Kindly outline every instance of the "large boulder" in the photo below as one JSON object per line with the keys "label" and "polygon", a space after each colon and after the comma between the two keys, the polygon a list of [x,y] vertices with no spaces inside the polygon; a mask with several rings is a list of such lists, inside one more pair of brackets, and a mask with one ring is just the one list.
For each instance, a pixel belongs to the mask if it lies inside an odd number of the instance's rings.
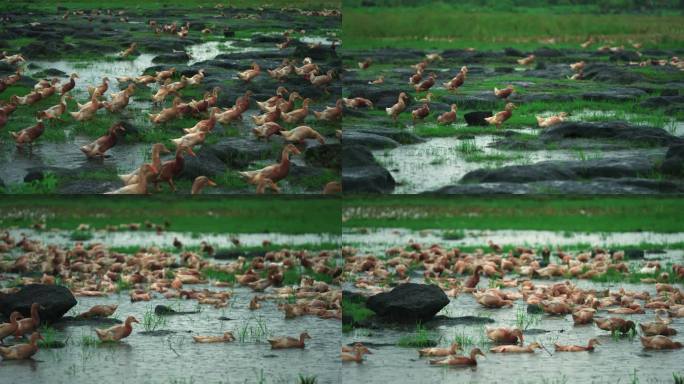
{"label": "large boulder", "polygon": [[675,175],[684,175],[684,144],[677,144],[669,147],[669,148],[665,156],[665,159],[661,165],[661,171],[666,174]]}
{"label": "large boulder", "polygon": [[491,111],[475,111],[464,114],[464,118],[468,126],[484,126],[489,125],[485,119],[493,115]]}
{"label": "large boulder", "polygon": [[410,283],[406,283],[398,286],[391,291],[382,293],[372,296],[367,300],[366,305],[369,309],[373,310],[380,318],[396,322],[424,322],[430,320],[444,307],[451,302],[442,289],[435,285],[431,285]]}
{"label": "large boulder", "polygon": [[539,135],[539,139],[546,143],[557,142],[564,139],[606,139],[633,142],[637,142],[641,145],[648,145],[663,146],[683,141],[681,139],[671,134],[662,128],[634,125],[622,121],[604,122],[576,122],[574,121],[557,124],[545,130]]}
{"label": "large boulder", "polygon": [[399,146],[398,142],[388,137],[372,133],[365,133],[357,131],[345,131],[342,138],[342,142],[344,146],[358,145],[367,147],[371,149],[380,149],[395,148]]}
{"label": "large boulder", "polygon": [[54,285],[31,284],[23,287],[17,292],[12,294],[0,294],[0,312],[7,319],[13,311],[18,311],[27,317],[30,316],[30,308],[33,303],[38,303],[42,307],[39,312],[41,322],[53,323],[61,319],[64,314],[78,303],[68,288],[62,286]]}
{"label": "large boulder", "polygon": [[373,155],[366,147],[358,145],[343,145],[342,170],[342,178],[343,190],[346,192],[389,193],[395,188],[395,181],[390,172],[378,164]]}

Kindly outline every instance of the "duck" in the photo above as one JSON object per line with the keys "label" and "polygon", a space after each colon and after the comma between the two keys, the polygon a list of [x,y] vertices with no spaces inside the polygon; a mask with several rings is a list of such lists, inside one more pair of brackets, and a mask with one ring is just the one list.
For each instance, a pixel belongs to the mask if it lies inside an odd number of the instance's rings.
{"label": "duck", "polygon": [[283,79],[287,77],[289,75],[294,71],[294,67],[288,60],[287,64],[283,65],[278,68],[272,69],[274,70],[267,69],[267,73],[273,78],[279,81],[284,81]]}
{"label": "duck", "polygon": [[107,192],[104,194],[148,194],[148,180],[152,174],[158,174],[158,171],[153,165],[149,164],[145,164],[141,166],[138,172],[137,183],[128,184],[123,187],[113,191]]}
{"label": "duck", "polygon": [[123,58],[125,58],[129,56],[134,53],[137,47],[137,43],[134,42],[130,44],[130,45],[128,48],[120,52],[119,51],[119,56]]}
{"label": "duck", "polygon": [[511,103],[507,103],[503,111],[498,112],[493,116],[485,118],[485,119],[489,125],[494,125],[498,128],[507,120],[512,116],[512,110],[516,108],[515,104]]}
{"label": "duck", "polygon": [[234,108],[229,108],[221,112],[216,113],[215,118],[216,116],[216,121],[224,125],[231,123],[233,121],[242,119],[242,111],[238,108],[232,107]]}
{"label": "duck", "polygon": [[672,336],[677,334],[676,330],[672,328],[669,328],[667,324],[660,322],[652,322],[648,323],[640,323],[639,325],[641,329],[643,334],[647,336],[654,336],[658,335],[667,336]]}
{"label": "duck", "polygon": [[420,107],[416,109],[411,112],[414,124],[416,120],[419,119],[421,120],[427,116],[430,112],[429,104],[427,103],[422,103],[424,104]]}
{"label": "duck", "polygon": [[506,88],[502,89],[494,88],[494,93],[497,98],[506,99],[514,92],[515,92],[515,88],[511,85],[508,85]]}
{"label": "duck", "polygon": [[644,349],[653,349],[657,350],[670,349],[678,349],[683,347],[682,342],[675,342],[669,338],[665,336],[661,335],[651,336],[652,337],[645,336],[641,336],[640,339]]}
{"label": "duck", "polygon": [[[325,87],[333,81],[334,70],[328,70],[325,74],[321,75],[317,75],[313,72],[309,72],[309,80],[311,84],[317,87]],[[327,93],[327,87],[326,90]]]}
{"label": "duck", "polygon": [[386,114],[392,118],[392,120],[396,122],[398,115],[403,112],[406,108],[406,103],[409,99],[405,92],[401,92],[398,97],[398,101],[393,106],[386,108]]}
{"label": "duck", "polygon": [[257,63],[253,62],[252,64],[252,68],[238,73],[237,76],[246,83],[251,81],[254,78],[258,76],[261,72],[260,67]]}
{"label": "duck", "polygon": [[113,93],[110,95],[111,99],[111,102],[104,102],[103,105],[108,111],[113,113],[118,112],[124,109],[129,103],[130,98],[135,91],[136,85],[131,83],[127,87],[127,88],[119,92]]}
{"label": "duck", "polygon": [[174,139],[170,140],[178,147],[182,146],[187,147],[193,147],[196,145],[202,144],[206,138],[206,132],[201,131],[194,133],[188,133],[179,138]]}
{"label": "duck", "polygon": [[150,121],[156,124],[161,124],[176,118],[180,115],[180,111],[179,106],[182,100],[179,98],[175,98],[171,107],[164,109],[157,114],[148,114]]}
{"label": "duck", "polygon": [[176,67],[173,67],[169,69],[156,72],[154,78],[155,81],[160,83],[170,78],[174,75],[176,71]]}
{"label": "duck", "polygon": [[551,315],[562,315],[571,313],[572,311],[570,307],[566,302],[559,300],[554,300],[550,301],[544,300],[539,303],[544,311],[545,312]]}
{"label": "duck", "polygon": [[429,90],[435,83],[436,75],[433,73],[431,73],[428,78],[419,83],[414,85],[414,89],[418,92],[423,92]]}
{"label": "duck", "polygon": [[430,62],[438,61],[442,61],[443,59],[441,55],[437,53],[429,53],[425,55],[427,61]]}
{"label": "duck", "polygon": [[376,85],[383,84],[384,82],[384,75],[380,75],[375,79],[368,82],[369,85]]}
{"label": "duck", "polygon": [[116,325],[112,327],[105,329],[94,329],[99,339],[104,342],[108,342],[119,341],[129,336],[132,332],[132,323],[140,323],[136,318],[132,316],[128,316],[125,321],[124,325]]}
{"label": "duck", "polygon": [[265,113],[261,115],[253,115],[252,118],[253,122],[257,125],[262,125],[268,122],[272,122],[278,120],[281,116],[281,112],[277,105],[274,111]]}
{"label": "duck", "polygon": [[[160,155],[170,153],[170,152],[163,143],[156,143],[152,145],[151,156],[151,163],[155,169],[160,170],[161,168],[161,162]],[[128,174],[123,174],[118,176],[126,185],[131,184],[136,184],[138,181],[138,176],[140,169],[139,168]],[[156,178],[156,174],[150,174],[148,177],[148,182],[152,181]]]}
{"label": "duck", "polygon": [[281,98],[276,101],[275,105],[271,106],[266,106],[260,107],[262,111],[269,112],[273,111],[276,107],[276,106],[280,109],[282,113],[291,112],[295,104],[296,99],[302,99],[301,95],[297,92],[292,92],[289,96],[287,100]]}
{"label": "duck", "polygon": [[544,128],[560,123],[565,121],[568,115],[566,112],[560,112],[559,114],[548,117],[544,117],[537,115],[536,118],[539,127]]}
{"label": "duck", "polygon": [[162,181],[166,181],[174,192],[177,190],[173,182],[173,178],[179,175],[182,171],[184,167],[184,154],[186,153],[191,156],[196,157],[196,156],[191,147],[180,145],[176,148],[175,159],[167,161],[163,163],[155,180],[155,189],[159,190],[158,182]]}
{"label": "duck", "polygon": [[472,289],[476,288],[480,280],[480,274],[483,269],[483,265],[479,265],[473,270],[473,274],[468,278],[464,284],[464,288],[471,289]]}
{"label": "duck", "polygon": [[197,85],[201,84],[205,77],[205,71],[204,69],[200,69],[196,74],[187,79],[187,85]]}
{"label": "duck", "polygon": [[520,59],[517,60],[517,63],[521,65],[530,65],[535,59],[536,58],[534,54],[530,54],[530,55],[524,58]]}
{"label": "duck", "polygon": [[60,89],[60,95],[62,96],[69,92],[73,89],[75,88],[75,79],[80,77],[76,73],[72,73],[69,78],[69,82],[62,85]]}
{"label": "duck", "polygon": [[26,95],[21,97],[16,95],[10,96],[10,102],[14,104],[21,105],[32,105],[39,101],[43,99],[43,95],[40,92],[34,91]]}
{"label": "duck", "polygon": [[103,95],[108,89],[109,84],[109,80],[107,76],[102,79],[102,85],[101,83],[98,87],[88,86],[87,90],[89,94],[92,98],[97,98]]}
{"label": "duck", "polygon": [[326,195],[334,194],[338,194],[342,193],[342,185],[340,182],[336,181],[333,181],[329,182],[325,185],[323,190],[322,193]]}
{"label": "duck", "polygon": [[88,319],[89,318],[106,318],[112,315],[117,309],[119,305],[96,305],[92,307],[87,311],[82,313],[76,316],[78,318]]}
{"label": "duck", "polygon": [[267,188],[272,190],[275,193],[280,193],[280,189],[277,185],[273,180],[266,178],[260,178],[257,183],[256,192],[256,194],[264,194]]}
{"label": "duck", "polygon": [[306,332],[302,332],[298,339],[290,337],[280,337],[266,340],[270,343],[272,349],[300,348],[303,349],[305,346],[305,339],[311,339],[310,335]]}
{"label": "duck", "polygon": [[423,103],[427,102],[428,103],[432,102],[433,94],[432,92],[427,92],[425,96],[423,97],[414,97],[415,101]]}
{"label": "duck", "polygon": [[366,107],[373,108],[373,102],[368,99],[360,97],[356,97],[354,98],[342,98],[342,99],[344,103],[347,108],[354,108],[354,109],[362,107]]}
{"label": "duck", "polygon": [[100,137],[91,143],[83,146],[79,149],[89,158],[104,157],[107,151],[116,145],[117,139],[117,135],[119,132],[123,133],[126,131],[123,125],[119,122],[112,125],[108,130],[107,134]]}
{"label": "duck", "polygon": [[621,318],[611,317],[613,318],[601,319],[594,319],[595,324],[601,329],[607,331],[614,332],[618,331],[621,333],[627,333],[631,330],[637,330],[634,322],[630,320],[625,320]]}
{"label": "duck", "polygon": [[3,54],[1,61],[11,65],[14,65],[21,62],[26,62],[26,60],[22,54],[8,55],[7,56],[5,51]]}
{"label": "duck", "polygon": [[423,70],[422,69],[418,69],[414,74],[409,77],[408,85],[414,86],[418,84],[419,84],[422,79],[423,74]]}
{"label": "duck", "polygon": [[282,136],[287,142],[295,142],[302,143],[306,139],[312,139],[316,140],[321,144],[325,144],[325,140],[323,136],[315,130],[309,126],[302,125],[304,126],[299,126],[291,130],[280,130],[275,133]]}
{"label": "duck", "polygon": [[56,119],[57,120],[62,121],[61,116],[66,112],[67,108],[67,100],[72,99],[72,96],[68,94],[63,94],[60,99],[60,103],[37,113],[37,118],[44,120]]}
{"label": "duck", "polygon": [[191,193],[192,195],[196,195],[201,194],[202,189],[207,186],[211,186],[213,187],[217,186],[217,184],[206,176],[198,176],[194,181],[191,188]]}
{"label": "duck", "polygon": [[[305,98],[302,103],[302,107],[298,109],[294,110],[290,112],[281,114],[282,120],[287,123],[296,124],[304,120],[308,114],[309,103],[311,102],[311,99]],[[280,107],[275,107],[278,108]]]}
{"label": "duck", "polygon": [[281,161],[277,163],[258,170],[239,172],[239,175],[250,184],[254,185],[258,185],[261,179],[268,179],[275,183],[285,178],[289,174],[290,164],[289,155],[293,154],[297,155],[302,153],[298,148],[291,144],[287,144],[283,149],[281,155]]}
{"label": "duck", "polygon": [[45,129],[45,125],[41,119],[37,119],[37,123],[30,127],[24,129],[18,132],[9,132],[13,137],[15,141],[17,146],[22,146],[25,144],[31,144],[43,134]]}
{"label": "duck", "polygon": [[363,354],[373,354],[367,347],[364,346],[354,347],[352,354],[348,353],[341,353],[341,362],[350,362],[363,363]]}
{"label": "duck", "polygon": [[37,344],[37,340],[44,340],[39,332],[34,332],[29,339],[29,343],[25,344],[17,344],[10,347],[0,347],[0,356],[5,360],[20,360],[29,359],[38,352],[39,348]]}
{"label": "duck", "polygon": [[30,308],[30,317],[18,320],[17,327],[15,334],[16,337],[20,337],[33,331],[37,330],[40,325],[40,319],[39,310],[43,309],[39,303],[33,303]]}
{"label": "duck", "polygon": [[554,343],[556,353],[557,352],[574,352],[593,351],[595,346],[602,344],[595,338],[591,338],[588,342],[587,346],[572,345],[568,345],[564,346],[557,343]]}
{"label": "duck", "polygon": [[169,86],[168,88],[169,83],[164,85],[160,86],[156,93],[150,98],[153,100],[154,105],[162,105],[170,94],[173,94],[178,95],[177,91],[172,90]]}
{"label": "duck", "polygon": [[585,61],[581,61],[569,65],[572,71],[577,72],[582,71],[585,67],[586,64]]}
{"label": "duck", "polygon": [[212,107],[210,114],[209,119],[199,121],[191,128],[187,128],[183,131],[188,134],[195,134],[201,132],[208,132],[212,131],[215,126],[217,119],[216,114],[220,109],[217,107]]}
{"label": "duck", "polygon": [[457,104],[452,104],[451,107],[450,111],[444,113],[437,117],[437,123],[443,125],[450,124],[456,121]]}
{"label": "duck", "polygon": [[486,293],[476,295],[476,301],[485,307],[490,308],[500,308],[506,306],[511,307],[513,304],[511,300],[507,300],[503,299],[500,295],[488,292],[484,292]]}
{"label": "duck", "polygon": [[368,69],[373,62],[374,61],[370,58],[367,58],[360,62],[358,62],[358,67],[363,70]]}
{"label": "duck", "polygon": [[592,323],[594,314],[596,310],[592,308],[579,308],[581,309],[573,310],[572,315],[573,321],[575,325],[586,324]]}
{"label": "duck", "polygon": [[418,352],[421,357],[425,356],[436,357],[440,357],[444,356],[455,355],[460,348],[460,345],[454,341],[449,348],[439,348],[437,347],[420,349]]}
{"label": "duck", "polygon": [[289,93],[288,89],[280,85],[276,90],[276,95],[271,97],[263,102],[257,101],[257,105],[263,112],[269,111],[278,104],[279,101],[283,99],[286,94]]}
{"label": "duck", "polygon": [[541,345],[537,342],[533,342],[527,346],[509,345],[503,345],[490,348],[490,352],[495,353],[534,353],[535,349],[541,348]]}
{"label": "duck", "polygon": [[0,343],[2,343],[4,338],[15,334],[18,328],[18,320],[22,319],[23,317],[20,312],[14,311],[10,314],[9,323],[4,323],[0,324]]}
{"label": "duck", "polygon": [[259,302],[259,297],[255,295],[250,301],[249,305],[249,309],[252,310],[256,310],[260,308],[261,306]]}
{"label": "duck", "polygon": [[473,348],[470,353],[469,357],[463,356],[451,356],[441,360],[430,360],[430,365],[437,365],[460,366],[472,366],[477,365],[476,356],[479,355],[485,357],[484,353],[478,348]]}
{"label": "duck", "polygon": [[257,138],[258,139],[264,138],[268,141],[272,135],[283,130],[282,126],[275,122],[268,122],[264,124],[253,128],[252,131]]}
{"label": "duck", "polygon": [[449,81],[443,84],[445,88],[449,91],[455,91],[464,84],[468,72],[468,68],[465,66],[463,66],[457,75]]}
{"label": "duck", "polygon": [[491,340],[496,343],[517,344],[519,341],[522,346],[523,342],[523,334],[521,329],[517,328],[512,328],[501,327],[497,328],[487,328],[485,329],[487,337]]}
{"label": "duck", "polygon": [[338,99],[334,107],[327,107],[322,111],[312,111],[316,119],[322,121],[333,121],[340,120],[342,116],[343,108],[343,103],[342,99]]}
{"label": "duck", "polygon": [[80,121],[84,121],[92,119],[100,108],[104,105],[94,96],[91,99],[91,101],[83,105],[77,103],[79,110],[78,112],[68,112],[75,120]]}
{"label": "duck", "polygon": [[232,332],[228,331],[221,336],[202,336],[198,335],[196,336],[192,336],[194,341],[197,343],[225,343],[235,341],[235,338]]}

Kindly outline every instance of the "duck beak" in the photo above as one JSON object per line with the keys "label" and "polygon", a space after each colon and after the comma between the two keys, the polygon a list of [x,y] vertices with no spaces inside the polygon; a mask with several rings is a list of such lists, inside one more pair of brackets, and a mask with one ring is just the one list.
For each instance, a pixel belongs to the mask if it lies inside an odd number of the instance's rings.
{"label": "duck beak", "polygon": [[211,186],[217,186],[217,184],[213,181],[209,179],[208,181],[208,185]]}
{"label": "duck beak", "polygon": [[157,168],[153,165],[150,165],[150,167],[153,173],[155,173],[155,174],[159,172]]}
{"label": "duck beak", "polygon": [[193,148],[187,147],[187,151],[190,156],[196,157],[196,153],[191,149]]}

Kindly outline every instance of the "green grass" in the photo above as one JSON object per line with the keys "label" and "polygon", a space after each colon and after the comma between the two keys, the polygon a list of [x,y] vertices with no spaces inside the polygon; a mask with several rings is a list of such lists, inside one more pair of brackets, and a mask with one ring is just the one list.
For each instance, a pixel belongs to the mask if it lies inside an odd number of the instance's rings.
{"label": "green grass", "polygon": [[451,229],[453,230],[449,230],[445,231],[442,235],[442,238],[446,240],[461,240],[465,238],[465,232],[461,229]]}
{"label": "green grass", "polygon": [[52,172],[46,172],[42,180],[34,180],[27,183],[11,184],[4,187],[0,187],[0,194],[14,194],[12,195],[26,194],[30,195],[37,194],[47,194],[54,193],[58,185],[58,179]]}
{"label": "green grass", "polygon": [[89,231],[85,231],[75,230],[70,235],[70,239],[76,241],[84,241],[89,240],[93,238],[93,234]]}
{"label": "green grass", "polygon": [[362,303],[354,301],[348,298],[343,297],[342,304],[342,308],[343,316],[350,316],[354,323],[358,323],[362,322],[376,314],[373,311],[369,309]]}
{"label": "green grass", "polygon": [[157,330],[166,325],[168,321],[166,317],[157,315],[154,310],[150,308],[144,313],[142,321],[142,325],[146,332],[153,332]]}
{"label": "green grass", "polygon": [[409,334],[401,336],[396,344],[401,347],[415,348],[419,348],[432,347],[438,344],[440,342],[438,340],[434,340],[435,334],[429,331],[420,324],[416,324],[416,330]]}
{"label": "green grass", "polygon": [[235,274],[214,269],[210,268],[202,269],[202,273],[205,278],[218,281],[234,284],[236,280]]}
{"label": "green grass", "polygon": [[123,280],[120,276],[116,283],[116,287],[115,289],[117,293],[125,292],[126,291],[130,290],[133,286],[130,282]]}
{"label": "green grass", "polygon": [[284,7],[293,6],[310,9],[327,8],[339,8],[340,4],[340,0],[280,0],[270,1],[268,5],[261,1],[255,0],[235,0],[228,3],[221,0],[155,0],[142,2],[134,0],[111,0],[105,4],[95,4],[89,0],[71,0],[61,1],[57,4],[51,1],[44,0],[40,1],[19,0],[11,4],[7,3],[0,6],[0,10],[7,10],[19,8],[24,8],[49,12],[55,12],[57,5],[74,10],[87,9],[116,9],[123,8],[127,10],[153,10],[167,8],[183,9],[187,8],[196,10],[199,6],[210,9],[213,9],[215,5],[220,4],[241,8],[250,7]]}
{"label": "green grass", "polygon": [[662,16],[622,14],[592,14],[588,13],[556,14],[540,9],[535,12],[515,12],[507,10],[492,11],[484,7],[460,7],[442,3],[434,3],[412,7],[404,6],[390,7],[345,7],[342,26],[345,49],[365,49],[382,47],[405,48],[449,49],[473,47],[480,49],[489,49],[510,46],[525,48],[542,45],[541,40],[553,37],[557,39],[557,46],[568,46],[576,48],[590,36],[602,36],[613,41],[615,45],[626,44],[628,40],[645,42],[644,47],[677,47],[684,39],[681,16],[673,15]]}
{"label": "green grass", "polygon": [[[640,283],[642,279],[653,279],[661,282],[660,275],[660,273],[643,273],[636,271],[631,271],[627,273],[620,272],[613,268],[609,268],[605,273],[592,277],[591,280],[595,282],[603,283],[626,282],[634,284]],[[665,272],[669,272],[668,279],[662,282],[672,284],[680,284],[684,283],[684,279],[678,278],[677,275],[671,272],[671,265],[669,265],[661,271]]]}
{"label": "green grass", "polygon": [[399,227],[417,230],[424,229],[526,229],[532,230],[604,232],[633,231],[679,232],[684,231],[680,213],[684,208],[684,200],[676,198],[642,197],[611,197],[607,198],[575,197],[545,197],[523,198],[504,197],[495,199],[472,197],[455,198],[395,196],[379,198],[367,197],[346,198],[343,202],[343,214],[346,220],[345,227]]}
{"label": "green grass", "polygon": [[197,233],[216,233],[225,232],[236,233],[275,232],[293,234],[309,233],[332,234],[340,234],[339,199],[333,198],[303,197],[292,198],[288,197],[220,197],[198,196],[192,199],[178,199],[172,196],[136,197],[112,197],[105,199],[95,196],[82,196],[77,199],[71,197],[53,196],[40,198],[20,196],[0,197],[0,225],[26,227],[35,222],[35,217],[45,216],[48,228],[72,230],[82,223],[89,224],[92,229],[103,229],[110,225],[116,225],[146,221],[160,224],[167,221],[171,224],[169,230]]}

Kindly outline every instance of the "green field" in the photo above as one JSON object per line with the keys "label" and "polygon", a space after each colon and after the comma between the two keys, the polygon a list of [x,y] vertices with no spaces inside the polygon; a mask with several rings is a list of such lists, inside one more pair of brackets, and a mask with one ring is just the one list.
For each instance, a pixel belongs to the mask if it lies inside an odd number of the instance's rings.
{"label": "green field", "polygon": [[[614,3],[609,11],[623,11],[641,12],[618,14],[604,12],[601,7],[590,3],[581,5],[552,5],[565,2],[537,1],[535,5],[515,6],[516,3],[535,4],[535,2],[502,2],[497,6],[479,5],[487,2],[461,2],[457,5],[438,2],[413,6],[402,5],[412,2],[380,1],[378,5],[385,3],[400,5],[389,7],[361,7],[358,1],[344,1],[343,38],[345,49],[365,49],[385,47],[399,48],[448,49],[464,48],[493,49],[509,46],[524,49],[544,45],[576,48],[590,36],[598,38],[600,42],[593,45],[593,49],[604,44],[629,46],[630,41],[642,43],[643,47],[676,48],[681,47],[684,40],[684,18],[675,1],[663,2],[664,6],[643,9],[628,6],[632,1],[622,0],[602,3]],[[546,42],[553,37],[556,43]]]}
{"label": "green field", "polygon": [[251,7],[294,7],[306,9],[340,8],[340,0],[273,0],[266,2],[255,0],[233,0],[229,1],[213,0],[152,0],[148,1],[126,0],[110,0],[106,2],[94,2],[90,0],[66,0],[57,2],[49,1],[20,0],[12,2],[3,2],[0,6],[0,11],[21,8],[46,11],[54,11],[58,7],[76,10],[83,9],[109,9],[150,10],[168,8],[212,8],[220,4],[227,8],[232,7],[236,8]]}
{"label": "green field", "polygon": [[0,198],[0,227],[27,227],[37,223],[45,223],[48,229],[74,230],[81,223],[89,224],[93,228],[100,229],[113,225],[150,222],[156,224],[162,224],[167,221],[171,224],[169,230],[197,233],[262,233],[275,232],[292,234],[311,233],[339,234],[340,230],[340,200],[330,198],[282,197],[276,198],[234,197],[230,198],[204,197],[197,198],[129,197],[104,198],[100,196],[52,197],[9,196]]}
{"label": "green field", "polygon": [[647,197],[572,198],[564,197],[542,197],[530,198],[508,197],[485,198],[481,197],[452,197],[444,198],[423,196],[417,197],[388,197],[378,198],[348,198],[343,201],[343,227],[394,228],[406,228],[415,230],[428,229],[493,229],[604,232],[632,231],[675,232],[684,232],[684,199]]}

